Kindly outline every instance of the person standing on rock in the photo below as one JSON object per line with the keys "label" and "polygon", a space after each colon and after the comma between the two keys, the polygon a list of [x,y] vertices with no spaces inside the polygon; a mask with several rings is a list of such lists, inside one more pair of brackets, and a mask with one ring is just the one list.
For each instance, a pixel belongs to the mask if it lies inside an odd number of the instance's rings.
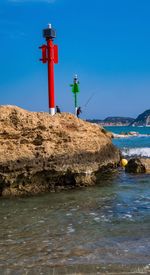
{"label": "person standing on rock", "polygon": [[56,105],[56,113],[61,113],[60,109],[58,105]]}
{"label": "person standing on rock", "polygon": [[79,118],[80,113],[82,113],[81,107],[78,107],[77,112],[77,117]]}

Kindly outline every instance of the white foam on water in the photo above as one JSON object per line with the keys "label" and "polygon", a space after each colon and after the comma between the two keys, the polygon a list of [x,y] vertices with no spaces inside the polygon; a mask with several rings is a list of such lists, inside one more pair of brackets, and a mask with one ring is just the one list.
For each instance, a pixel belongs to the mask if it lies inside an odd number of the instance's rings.
{"label": "white foam on water", "polygon": [[66,213],[66,216],[72,216],[72,213]]}
{"label": "white foam on water", "polygon": [[93,212],[88,213],[92,216],[96,216],[98,215],[94,212]]}
{"label": "white foam on water", "polygon": [[99,222],[100,220],[100,218],[99,217],[95,217],[94,220],[94,221]]}
{"label": "white foam on water", "polygon": [[71,223],[67,228],[67,234],[74,233],[75,231],[75,230],[72,225]]}
{"label": "white foam on water", "polygon": [[120,134],[112,133],[114,138],[117,139],[131,138],[140,137],[138,138],[143,137],[149,137],[150,135],[150,134],[140,134],[136,132],[131,133],[133,134],[127,133],[129,134]]}
{"label": "white foam on water", "polygon": [[125,156],[130,156],[128,157],[133,156],[148,157],[150,157],[150,148],[125,148],[122,150],[122,154]]}

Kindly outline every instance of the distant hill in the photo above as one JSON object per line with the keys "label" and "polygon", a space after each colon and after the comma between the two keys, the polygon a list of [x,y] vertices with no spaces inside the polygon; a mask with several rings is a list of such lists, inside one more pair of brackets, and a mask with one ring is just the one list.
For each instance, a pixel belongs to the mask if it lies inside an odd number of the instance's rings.
{"label": "distant hill", "polygon": [[128,124],[132,123],[135,119],[134,118],[126,117],[108,117],[104,119],[103,122],[106,123],[115,123]]}
{"label": "distant hill", "polygon": [[88,120],[89,122],[96,123],[106,126],[127,126],[132,123],[135,119],[134,118],[126,117],[108,117],[103,120],[98,119]]}
{"label": "distant hill", "polygon": [[145,111],[137,117],[134,121],[129,124],[132,126],[150,126],[150,109],[149,109]]}

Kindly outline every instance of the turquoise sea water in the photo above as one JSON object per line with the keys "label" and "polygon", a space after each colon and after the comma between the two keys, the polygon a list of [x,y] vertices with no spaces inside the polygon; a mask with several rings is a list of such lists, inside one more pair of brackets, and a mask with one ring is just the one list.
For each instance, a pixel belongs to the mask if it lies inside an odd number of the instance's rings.
{"label": "turquoise sea water", "polygon": [[107,130],[112,132],[116,134],[119,134],[123,132],[127,133],[132,132],[134,131],[135,132],[139,134],[136,136],[129,137],[123,138],[117,138],[113,139],[113,143],[122,150],[123,155],[128,157],[135,156],[150,157],[150,127],[117,127],[113,126],[115,127],[106,127]]}
{"label": "turquoise sea water", "polygon": [[[143,174],[139,175],[126,174],[123,169],[119,170],[103,176],[99,181],[96,186],[75,190],[71,190],[63,192],[46,194],[38,197],[6,199],[0,198],[0,218],[1,222],[0,231],[0,274],[11,274],[15,275],[26,274],[79,274],[149,274],[150,270],[150,175]],[[113,142],[121,148],[147,148],[149,144],[145,138],[136,138],[114,139]],[[113,127],[113,131],[120,131],[118,130]]]}

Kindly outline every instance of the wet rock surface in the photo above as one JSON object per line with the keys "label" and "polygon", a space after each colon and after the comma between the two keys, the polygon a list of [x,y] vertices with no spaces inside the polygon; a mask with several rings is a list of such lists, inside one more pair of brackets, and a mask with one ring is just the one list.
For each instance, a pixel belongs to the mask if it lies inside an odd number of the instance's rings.
{"label": "wet rock surface", "polygon": [[29,112],[15,106],[0,106],[0,194],[4,196],[12,196],[29,195],[44,192],[54,191],[66,188],[70,188],[82,186],[87,186],[95,184],[98,172],[107,171],[117,166],[120,159],[120,155],[119,150],[114,147],[109,136],[98,125],[94,125],[77,118],[73,114],[64,113],[51,116],[47,113],[43,113]]}
{"label": "wet rock surface", "polygon": [[132,159],[131,158],[125,168],[125,171],[129,173],[145,173],[146,171],[144,166],[141,162],[140,159],[136,158]]}
{"label": "wet rock surface", "polygon": [[134,158],[129,160],[127,165],[125,167],[125,171],[129,173],[150,173],[150,159],[146,158]]}

